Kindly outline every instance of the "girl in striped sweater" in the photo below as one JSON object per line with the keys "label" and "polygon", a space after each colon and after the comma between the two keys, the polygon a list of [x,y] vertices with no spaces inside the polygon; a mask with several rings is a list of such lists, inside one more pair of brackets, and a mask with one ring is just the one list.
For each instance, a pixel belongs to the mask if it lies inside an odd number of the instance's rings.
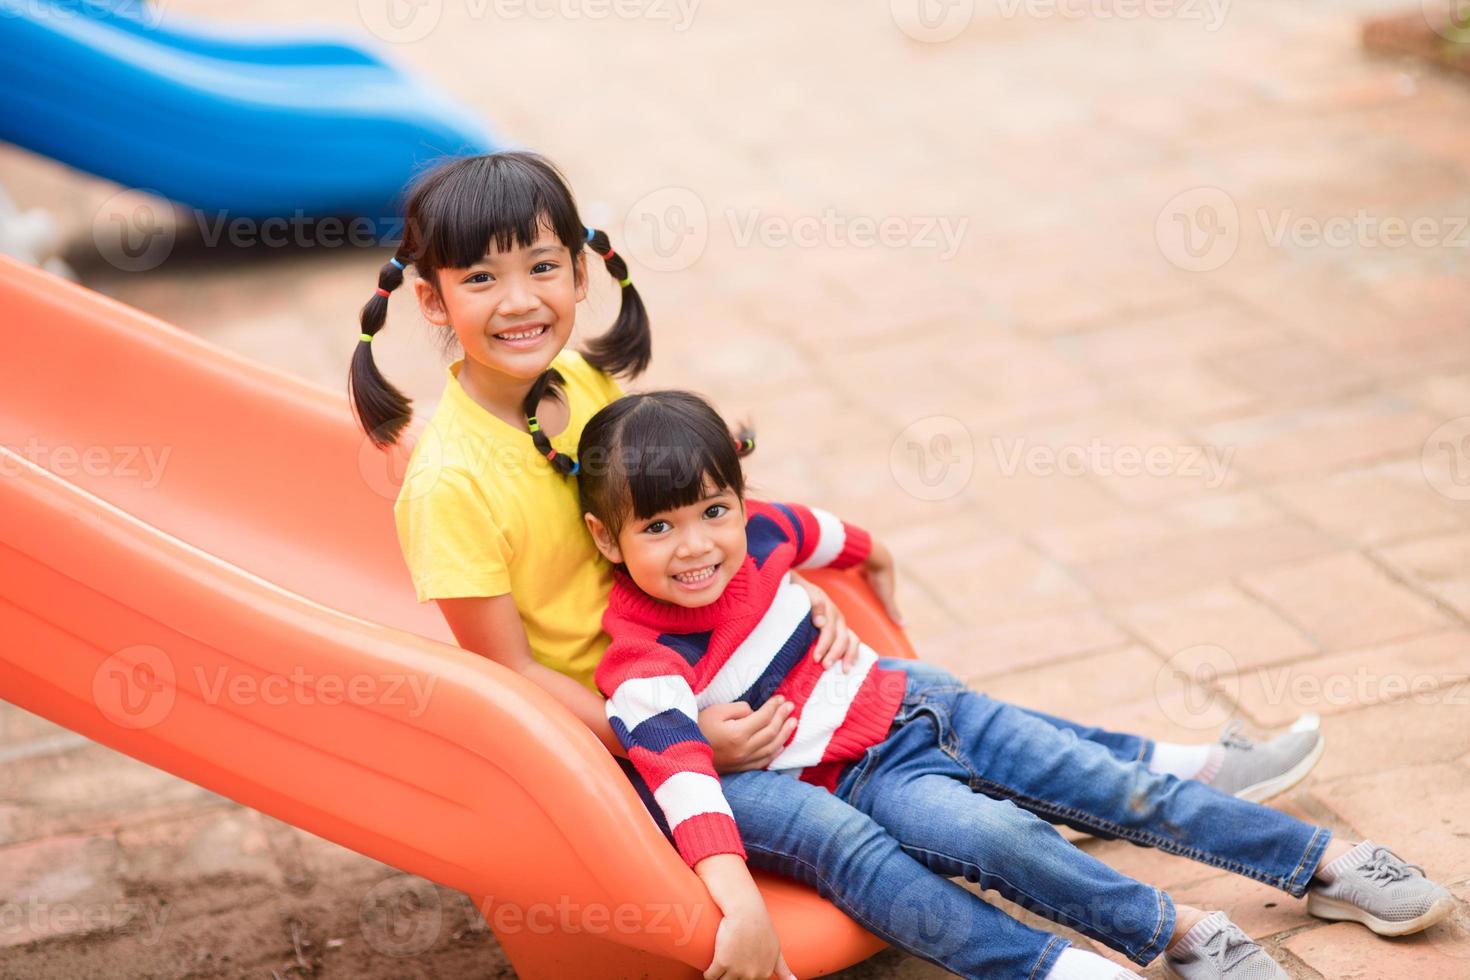
{"label": "girl in striped sweater", "polygon": [[[814,658],[810,602],[789,576],[797,568],[862,566],[889,610],[893,608],[894,565],[890,552],[861,529],[819,509],[747,499],[739,458],[754,446],[748,432],[734,437],[708,403],[686,392],[650,392],[613,401],[589,421],[581,437],[579,490],[588,530],[616,570],[604,627],[612,641],[596,672],[612,728],[650,788],[680,854],[702,878],[723,914],[715,955],[720,979],[788,977],[765,909],[744,862],[746,850],[696,718],[709,705],[742,701],[754,708],[779,695],[795,706],[796,729],[769,767],[816,784],[873,819],[938,876],[968,878],[1047,918],[1070,926],[1145,965],[1163,953],[1169,975],[1194,980],[1286,978],[1270,956],[1224,916],[1176,903],[1162,891],[1130,879],[1064,841],[1052,822],[1167,850],[1308,896],[1310,912],[1408,931],[1424,928],[1453,907],[1447,893],[1382,848],[1333,841],[1331,831],[1117,756],[1064,722],[986,698],[933,666],[884,658],[860,643],[853,658]],[[816,869],[832,894],[863,888],[936,924],[935,945],[985,943],[985,975],[1074,980],[1116,980],[1137,975],[1010,919],[968,892],[874,878],[853,882],[841,866]],[[1353,885],[1357,879],[1392,882],[1423,909],[1395,924],[1375,917],[1367,906],[1381,898]],[[1400,908],[1400,894],[1378,909]]]}

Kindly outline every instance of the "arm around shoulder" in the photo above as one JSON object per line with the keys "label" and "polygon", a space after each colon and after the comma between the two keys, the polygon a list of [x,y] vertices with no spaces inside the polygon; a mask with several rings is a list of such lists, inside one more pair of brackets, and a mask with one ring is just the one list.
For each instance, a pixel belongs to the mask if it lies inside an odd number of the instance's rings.
{"label": "arm around shoulder", "polygon": [[486,657],[524,676],[557,699],[582,721],[617,755],[624,755],[625,751],[613,732],[607,720],[604,700],[579,682],[540,663],[533,656],[525,630],[511,595],[438,599],[438,606],[462,648]]}

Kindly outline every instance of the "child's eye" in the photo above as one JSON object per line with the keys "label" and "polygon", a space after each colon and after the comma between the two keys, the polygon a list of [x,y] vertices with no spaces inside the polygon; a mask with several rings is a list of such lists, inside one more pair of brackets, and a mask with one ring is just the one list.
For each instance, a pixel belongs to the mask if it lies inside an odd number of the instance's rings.
{"label": "child's eye", "polygon": [[550,271],[556,269],[556,264],[548,261],[549,262],[541,262],[532,268],[533,275],[538,271]]}
{"label": "child's eye", "polygon": [[707,508],[704,517],[712,519],[722,516],[729,511],[729,507],[723,504],[715,504]]}
{"label": "child's eye", "polygon": [[472,274],[463,281],[467,284],[477,284],[491,281],[492,278],[489,273],[480,272]]}
{"label": "child's eye", "polygon": [[668,522],[663,520],[657,520],[652,522],[643,529],[647,533],[658,534],[662,533],[670,526]]}

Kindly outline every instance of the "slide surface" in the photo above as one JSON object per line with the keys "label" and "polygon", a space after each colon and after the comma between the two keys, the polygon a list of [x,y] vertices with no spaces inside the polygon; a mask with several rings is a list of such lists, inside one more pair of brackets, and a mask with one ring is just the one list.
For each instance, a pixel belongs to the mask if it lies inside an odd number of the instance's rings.
{"label": "slide surface", "polygon": [[[586,910],[602,930],[501,933],[501,942],[522,978],[698,977],[710,958],[717,921],[702,886],[658,831],[604,747],[572,716],[525,679],[456,646],[433,604],[418,605],[398,551],[391,511],[407,449],[385,456],[358,433],[344,396],[269,370],[91,291],[0,256],[0,329],[7,352],[0,365],[0,656],[0,697],[162,769],[386,863],[469,893],[495,927],[494,903]],[[832,972],[872,954],[881,944],[805,887],[761,876],[791,967],[802,977]],[[816,573],[869,644],[904,656],[913,653],[855,573]],[[632,907],[649,916],[646,926],[608,930],[607,911]],[[670,908],[688,912],[692,934],[667,926]]]}
{"label": "slide surface", "polygon": [[242,39],[152,10],[44,0],[0,0],[0,76],[7,80],[6,108],[0,115],[0,138],[87,172],[197,208],[241,218],[355,216],[389,219],[397,214],[401,189],[429,163],[445,155],[490,152],[497,141],[471,113],[363,47],[326,37],[293,39],[270,35]]}

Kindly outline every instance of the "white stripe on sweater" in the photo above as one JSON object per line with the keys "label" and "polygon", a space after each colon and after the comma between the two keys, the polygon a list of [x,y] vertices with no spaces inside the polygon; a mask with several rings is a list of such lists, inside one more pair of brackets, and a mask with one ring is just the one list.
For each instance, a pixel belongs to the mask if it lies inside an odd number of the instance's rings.
{"label": "white stripe on sweater", "polygon": [[811,613],[811,602],[807,591],[793,583],[789,571],[778,587],[772,602],[760,621],[720,668],[697,698],[698,709],[702,710],[710,705],[734,702],[762,676],[774,657]]}
{"label": "white stripe on sweater", "polygon": [[671,830],[691,817],[706,813],[721,813],[733,817],[718,780],[706,774],[689,771],[681,771],[673,774],[652,792],[655,799],[663,812]]}
{"label": "white stripe on sweater", "polygon": [[697,723],[697,713],[691,688],[682,676],[664,675],[651,677],[626,679],[616,687],[607,701],[605,710],[609,718],[618,717],[630,732],[646,720],[670,709],[678,710]]}
{"label": "white stripe on sweater", "polygon": [[877,654],[865,644],[860,644],[858,660],[850,672],[845,672],[840,663],[828,667],[820,677],[801,709],[797,728],[793,738],[768,767],[774,769],[806,768],[820,762],[833,736],[842,725],[866,677],[878,659]]}
{"label": "white stripe on sweater", "polygon": [[827,566],[839,555],[845,544],[846,532],[841,520],[832,513],[820,508],[813,507],[808,508],[815,518],[818,525],[818,541],[811,555],[796,568],[815,568]]}

